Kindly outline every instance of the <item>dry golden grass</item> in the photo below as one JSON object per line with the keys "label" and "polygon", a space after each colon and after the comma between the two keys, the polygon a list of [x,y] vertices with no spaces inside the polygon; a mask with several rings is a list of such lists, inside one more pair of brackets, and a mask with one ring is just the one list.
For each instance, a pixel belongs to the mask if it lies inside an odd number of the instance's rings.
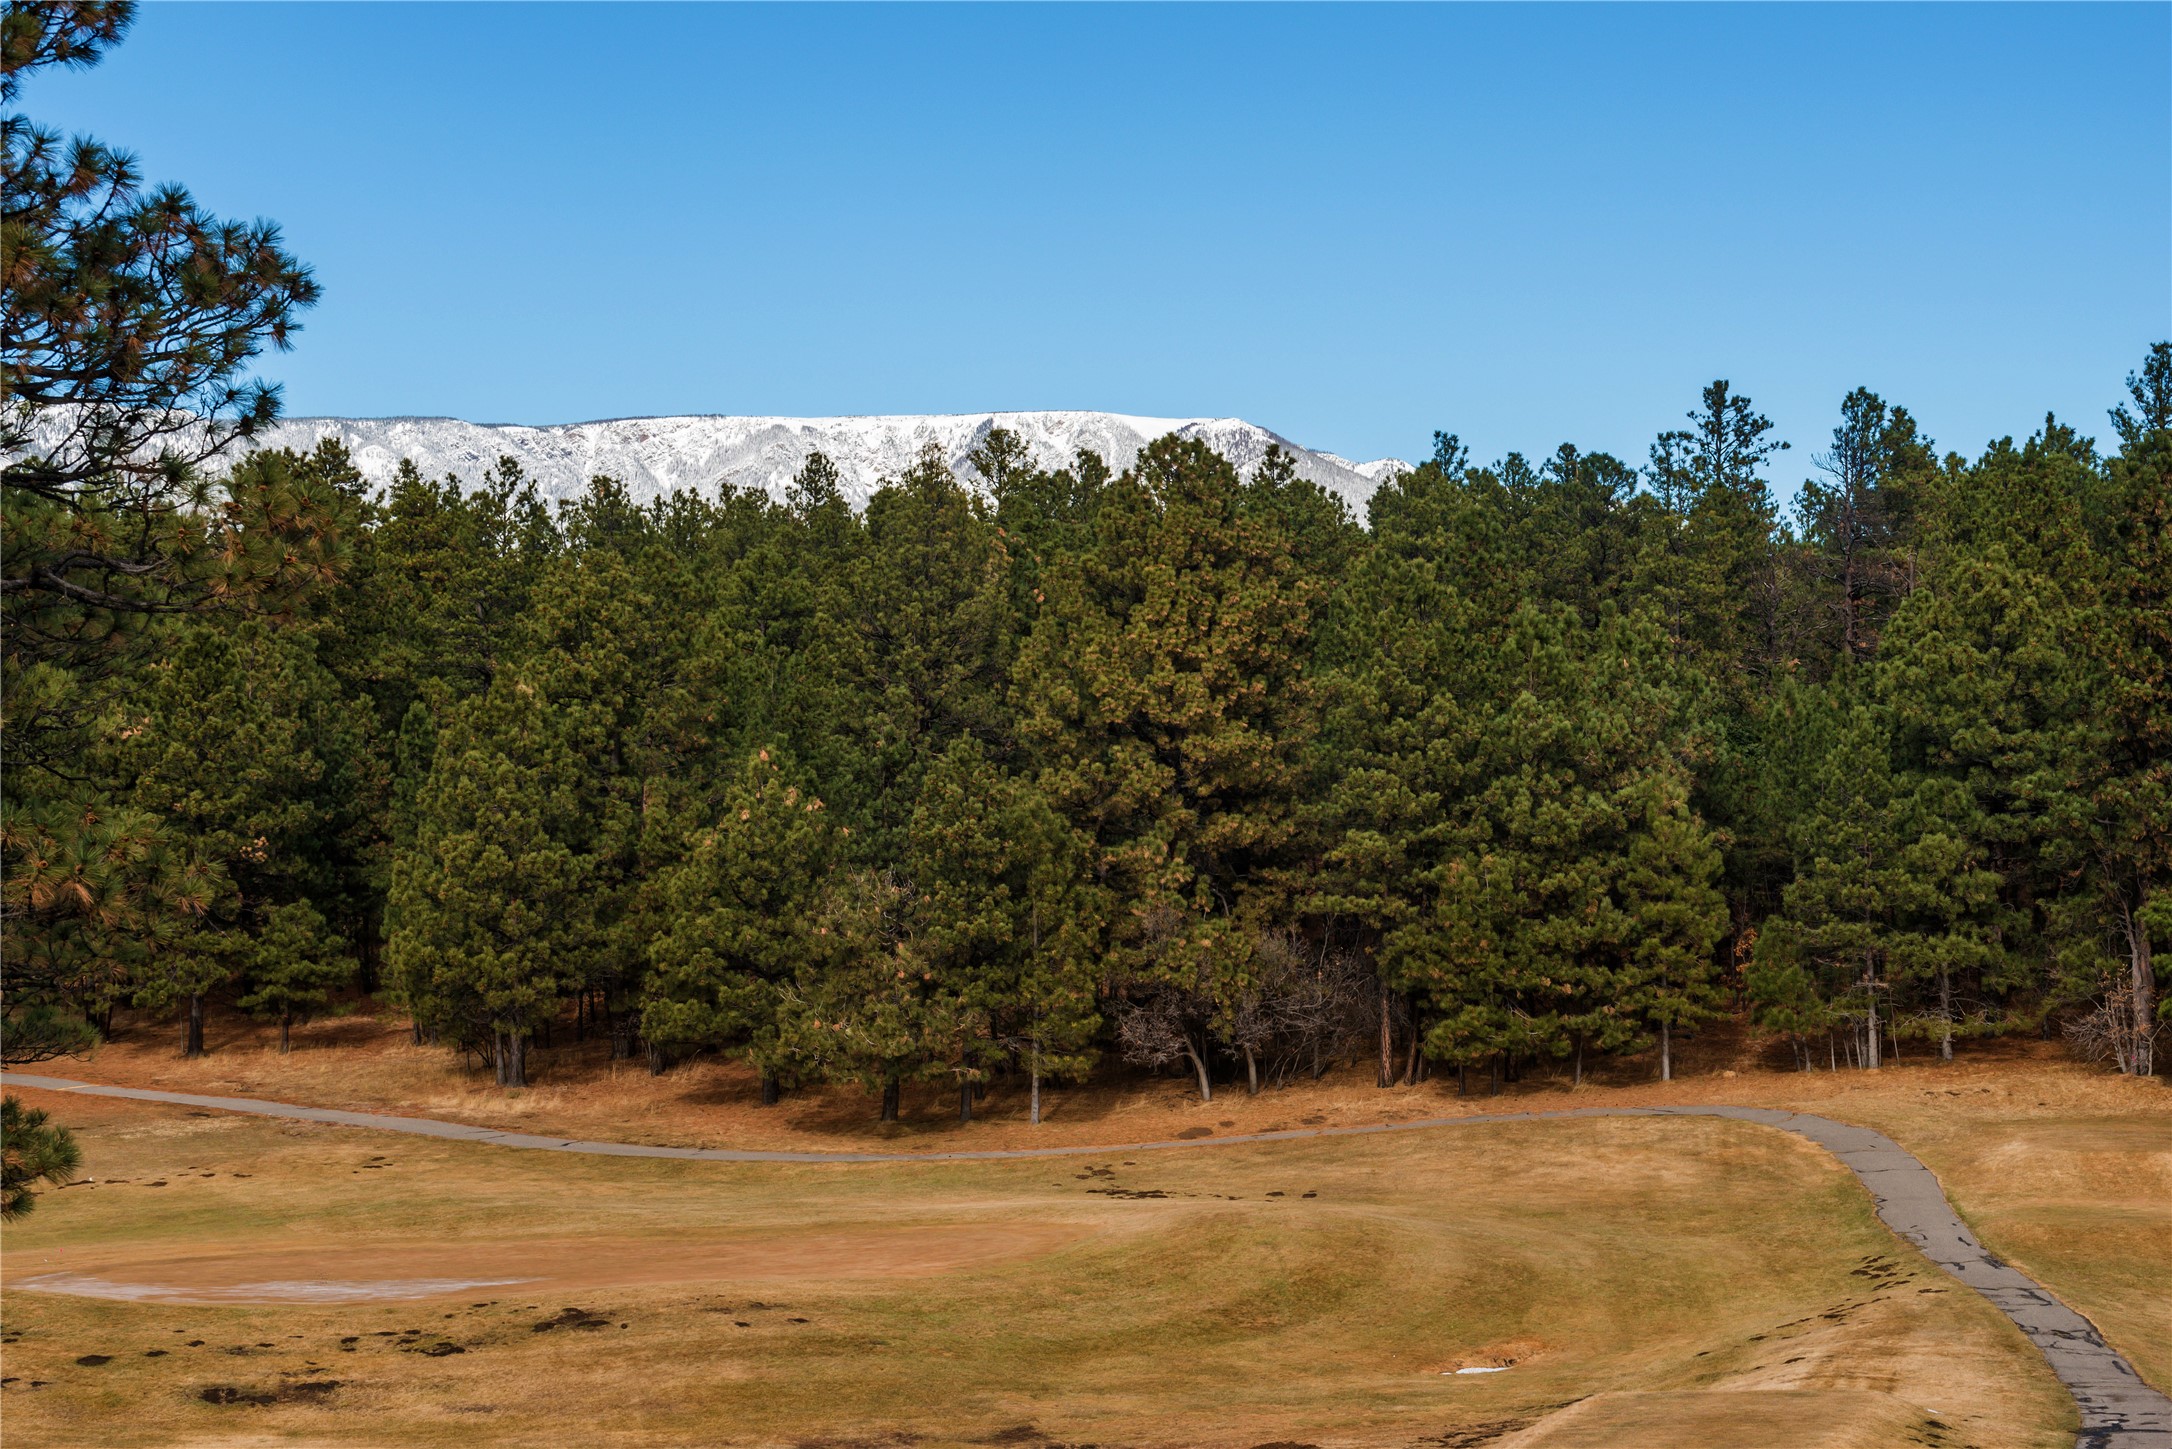
{"label": "dry golden grass", "polygon": [[[80,1131],[95,1184],[54,1193],[6,1238],[5,1432],[10,1449],[55,1445],[992,1444],[1674,1446],[1969,1444],[1991,1449],[2071,1443],[2073,1410],[2040,1358],[2002,1318],[1891,1239],[1850,1175],[1808,1143],[1747,1124],[1696,1118],[1481,1124],[1445,1131],[1031,1162],[870,1165],[707,1164],[573,1157],[34,1093]],[[604,1246],[578,1276],[406,1304],[210,1306],[76,1299],[21,1291],[23,1277],[260,1255],[282,1277],[316,1254],[328,1276],[405,1263],[501,1262],[530,1245],[547,1265],[584,1239]],[[898,1275],[880,1254],[810,1262],[809,1237],[896,1232],[999,1246]],[[1106,1106],[1108,1121],[1222,1122],[1217,1113],[1329,1115],[1348,1088],[1229,1107]],[[1422,1089],[1392,1096],[1403,1110],[1441,1105]],[[1506,1361],[1503,1373],[1460,1377],[1442,1369]],[[564,1309],[585,1309],[602,1327],[567,1326]]]}
{"label": "dry golden grass", "polygon": [[412,1045],[403,1020],[360,1014],[300,1028],[294,1053],[279,1055],[273,1029],[226,1013],[210,1021],[211,1055],[184,1063],[174,1052],[171,1031],[139,1022],[89,1063],[65,1063],[60,1073],[109,1082],[415,1114],[591,1138],[683,1145],[813,1149],[976,1149],[1150,1141],[1203,1130],[1221,1136],[1301,1126],[1344,1126],[1491,1111],[1545,1110],[1569,1106],[1724,1102],[1805,1110],[1881,1128],[1926,1160],[1982,1239],[2086,1313],[2159,1386],[2172,1382],[2172,1213],[2172,1090],[2078,1065],[2049,1042],[1974,1043],[1950,1066],[1914,1054],[1878,1073],[1784,1071],[1787,1056],[1720,1028],[1682,1046],[1682,1079],[1661,1085],[1647,1060],[1615,1062],[1579,1091],[1549,1076],[1510,1086],[1500,1098],[1457,1096],[1452,1080],[1377,1090],[1366,1067],[1338,1069],[1322,1081],[1248,1098],[1234,1089],[1203,1105],[1184,1080],[1125,1077],[1050,1092],[1048,1121],[1029,1125],[1022,1091],[1000,1085],[970,1126],[956,1123],[954,1095],[933,1085],[907,1089],[903,1124],[877,1125],[873,1100],[854,1087],[811,1088],[763,1109],[751,1074],[738,1064],[698,1058],[656,1079],[637,1062],[611,1063],[599,1042],[569,1043],[538,1055],[538,1085],[509,1094],[450,1051]]}
{"label": "dry golden grass", "polygon": [[[2172,1389],[2172,1109],[2172,1092],[2127,1083],[2125,1093],[2078,1092],[2063,1103],[2058,1081],[1976,1090],[1978,1098],[2005,1096],[2004,1104],[1982,1103],[1963,1113],[1925,1094],[1858,1103],[1855,1116],[1901,1140],[1934,1170],[1979,1239],[2087,1315],[2152,1384]],[[2142,1098],[2147,1111],[2121,1110],[2123,1098]]]}

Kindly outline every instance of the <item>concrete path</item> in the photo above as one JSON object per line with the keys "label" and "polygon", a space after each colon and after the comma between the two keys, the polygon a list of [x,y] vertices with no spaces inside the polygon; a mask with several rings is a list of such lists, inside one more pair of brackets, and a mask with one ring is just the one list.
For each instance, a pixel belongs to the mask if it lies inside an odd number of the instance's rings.
{"label": "concrete path", "polygon": [[300,1106],[261,1100],[109,1086],[20,1073],[0,1074],[5,1085],[154,1102],[512,1147],[626,1157],[735,1162],[851,1163],[992,1160],[1111,1154],[1434,1129],[1469,1123],[1616,1116],[1709,1116],[1753,1122],[1801,1135],[1829,1151],[1854,1172],[1873,1198],[1877,1214],[1892,1230],[2005,1314],[2040,1350],[2078,1405],[2082,1427],[2076,1449],[2172,1449],[2172,1398],[2145,1384],[2125,1358],[2107,1345],[2093,1325],[2034,1281],[1981,1247],[1958,1218],[1930,1169],[1882,1133],[1816,1116],[1754,1107],[1626,1107],[1448,1117],[1357,1127],[1299,1129],[1233,1136],[1080,1147],[938,1152],[820,1152],[666,1147],[578,1140],[419,1118]]}

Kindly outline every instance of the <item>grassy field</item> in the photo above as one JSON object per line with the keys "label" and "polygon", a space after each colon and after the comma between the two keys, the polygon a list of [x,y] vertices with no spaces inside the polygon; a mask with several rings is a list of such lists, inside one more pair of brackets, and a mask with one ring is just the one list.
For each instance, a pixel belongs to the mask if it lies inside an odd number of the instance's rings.
{"label": "grassy field", "polygon": [[[2039,1357],[1985,1304],[1894,1243],[1847,1172],[1807,1143],[1745,1124],[1709,1120],[1534,1122],[1360,1138],[1020,1163],[851,1166],[689,1164],[566,1157],[26,1092],[78,1128],[96,1184],[53,1193],[5,1238],[4,1416],[9,1449],[51,1445],[1043,1445],[1761,1446],[2047,1446],[2071,1443],[2072,1409]],[[56,1271],[195,1291],[272,1278],[522,1277],[529,1281],[404,1302],[346,1305],[123,1302],[24,1291],[23,1280]],[[1986,1223],[2036,1211],[1983,1200]],[[1949,1100],[1915,1109],[1928,1120],[1961,1119]],[[1957,1126],[1953,1160],[1976,1151]]]}

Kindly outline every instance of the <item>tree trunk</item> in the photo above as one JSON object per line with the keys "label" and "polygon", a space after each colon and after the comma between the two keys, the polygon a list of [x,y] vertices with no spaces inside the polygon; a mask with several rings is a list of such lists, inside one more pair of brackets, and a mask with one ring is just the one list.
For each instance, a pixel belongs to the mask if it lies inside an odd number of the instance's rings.
{"label": "tree trunk", "polygon": [[2154,1039],[2156,1031],[2153,962],[2148,932],[2130,911],[2126,923],[2130,945],[2132,1009],[2134,1028],[2133,1075],[2146,1077],[2154,1074]]}
{"label": "tree trunk", "polygon": [[1867,1042],[1864,1063],[1867,1068],[1875,1070],[1881,1067],[1881,1043],[1882,1027],[1876,1008],[1874,995],[1867,1000]]}
{"label": "tree trunk", "polygon": [[203,998],[201,993],[190,993],[187,998],[183,1022],[183,1054],[185,1058],[197,1058],[204,1055],[203,1032]]}
{"label": "tree trunk", "polygon": [[1671,1024],[1662,1019],[1661,1028],[1661,1074],[1663,1082],[1671,1082]]}
{"label": "tree trunk", "polygon": [[1953,1056],[1952,1042],[1953,1038],[1950,975],[1948,969],[1942,965],[1939,971],[1939,988],[1942,1029],[1940,1055],[1942,1061],[1950,1063]]}
{"label": "tree trunk", "polygon": [[1211,1102],[1212,1098],[1211,1078],[1205,1059],[1196,1045],[1187,1038],[1186,1043],[1186,1052],[1194,1068],[1202,1102]]}
{"label": "tree trunk", "polygon": [[1391,1013],[1387,986],[1383,980],[1380,986],[1379,1054],[1377,1087],[1385,1089],[1391,1085],[1392,1054],[1393,1050]]}
{"label": "tree trunk", "polygon": [[1502,1060],[1506,1053],[1496,1053],[1489,1061],[1489,1095],[1497,1097],[1501,1094]]}
{"label": "tree trunk", "polygon": [[1417,1085],[1419,1080],[1421,1037],[1418,1027],[1418,1013],[1413,1009],[1412,1014],[1411,1033],[1403,1076],[1403,1080],[1406,1085]]}
{"label": "tree trunk", "polygon": [[880,1121],[884,1123],[893,1123],[899,1121],[900,1111],[900,1084],[898,1078],[893,1075],[885,1078],[882,1092],[880,1112]]}
{"label": "tree trunk", "polygon": [[508,1040],[509,1078],[507,1086],[525,1088],[528,1084],[526,1069],[526,1058],[527,1038],[525,1031],[515,1030],[507,1034]]}
{"label": "tree trunk", "polygon": [[1468,1063],[1459,1061],[1457,1065],[1457,1077],[1458,1081],[1457,1094],[1460,1098],[1468,1095]]}
{"label": "tree trunk", "polygon": [[282,1055],[288,1054],[290,1050],[290,1030],[293,1017],[291,1013],[282,1013],[280,1028],[280,1051]]}
{"label": "tree trunk", "polygon": [[777,1105],[781,1096],[781,1089],[777,1078],[773,1070],[763,1069],[760,1075],[760,1102],[764,1107]]}
{"label": "tree trunk", "polygon": [[661,1076],[667,1068],[660,1044],[653,1041],[645,1042],[647,1068],[650,1076],[655,1077]]}
{"label": "tree trunk", "polygon": [[973,1116],[973,1083],[962,1076],[959,1083],[959,1120],[961,1124],[971,1123]]}
{"label": "tree trunk", "polygon": [[1244,1051],[1247,1073],[1247,1094],[1254,1096],[1259,1095],[1260,1083],[1257,1061],[1253,1048],[1246,1044]]}
{"label": "tree trunk", "polygon": [[1574,1038],[1574,1061],[1572,1085],[1580,1086],[1583,1079],[1583,1064],[1584,1042],[1583,1034],[1579,1031]]}
{"label": "tree trunk", "polygon": [[1856,537],[1854,488],[1850,481],[1844,515],[1842,588],[1843,610],[1843,641],[1845,654],[1851,662],[1860,662],[1857,613],[1858,601],[1856,573],[1858,544]]}
{"label": "tree trunk", "polygon": [[1036,1039],[1031,1045],[1029,1063],[1030,1087],[1030,1099],[1029,1119],[1032,1125],[1039,1125],[1041,1121],[1041,1080],[1038,1063],[1038,1043]]}

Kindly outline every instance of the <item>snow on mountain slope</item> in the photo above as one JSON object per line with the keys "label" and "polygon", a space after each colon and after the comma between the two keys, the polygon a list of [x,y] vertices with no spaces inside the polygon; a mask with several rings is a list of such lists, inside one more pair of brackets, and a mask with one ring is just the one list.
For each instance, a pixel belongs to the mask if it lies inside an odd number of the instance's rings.
{"label": "snow on mountain slope", "polygon": [[678,489],[711,492],[720,484],[759,489],[779,498],[811,452],[821,450],[837,465],[845,492],[857,507],[881,484],[911,466],[931,443],[963,478],[975,477],[966,456],[995,427],[1008,429],[1025,441],[1037,463],[1051,469],[1070,466],[1080,449],[1091,449],[1117,471],[1130,466],[1146,443],[1167,433],[1199,438],[1247,474],[1274,442],[1293,455],[1299,474],[1342,496],[1360,514],[1378,483],[1408,466],[1392,458],[1364,463],[1301,447],[1240,419],[1179,419],[1061,411],[915,416],[799,418],[705,416],[621,419],[554,426],[486,425],[445,418],[297,418],[285,420],[259,438],[259,447],[308,449],[327,436],[340,439],[372,482],[387,482],[402,459],[411,459],[426,476],[458,475],[471,485],[502,456],[512,456],[548,498],[575,497],[595,474],[617,478],[642,500]]}

